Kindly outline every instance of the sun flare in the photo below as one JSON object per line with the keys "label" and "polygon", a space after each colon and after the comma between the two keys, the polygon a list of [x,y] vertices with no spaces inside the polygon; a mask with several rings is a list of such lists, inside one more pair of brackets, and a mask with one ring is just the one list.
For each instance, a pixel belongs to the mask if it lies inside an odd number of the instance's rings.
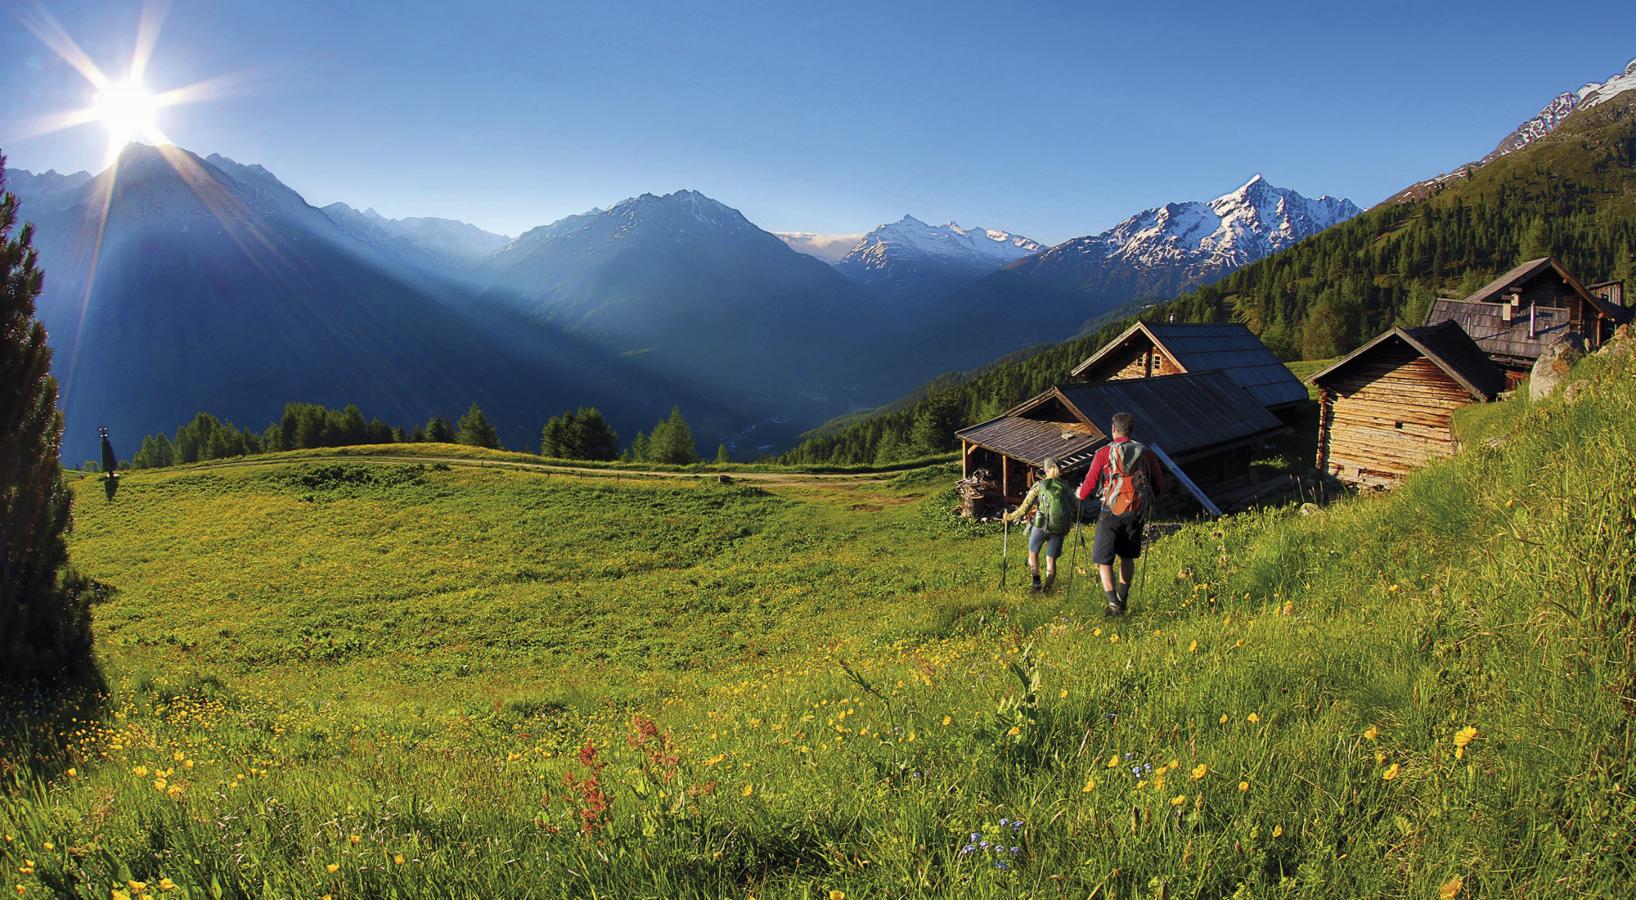
{"label": "sun flare", "polygon": [[110,156],[117,155],[126,144],[134,140],[163,140],[157,125],[157,113],[161,106],[158,98],[144,87],[138,78],[133,76],[123,81],[109,83],[99,90],[94,100],[95,115],[108,131]]}

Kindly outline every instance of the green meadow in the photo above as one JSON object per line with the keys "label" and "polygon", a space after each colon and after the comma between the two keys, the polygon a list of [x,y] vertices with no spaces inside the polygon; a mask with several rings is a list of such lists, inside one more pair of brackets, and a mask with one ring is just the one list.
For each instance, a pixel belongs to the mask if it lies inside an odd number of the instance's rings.
{"label": "green meadow", "polygon": [[109,699],[93,719],[13,730],[4,737],[0,880],[20,897],[1304,897],[1611,896],[1625,891],[1633,870],[1632,719],[1636,678],[1636,370],[1626,344],[1580,363],[1576,394],[1531,406],[1520,400],[1467,412],[1467,449],[1392,493],[1189,524],[1154,546],[1141,567],[1131,617],[1108,621],[1085,574],[1041,597],[1026,593],[1020,536],[1012,534],[1009,586],[999,589],[1000,530],[953,519],[950,466],[830,479],[792,474],[757,479],[562,471],[461,460],[302,454],[129,474],[111,504],[93,479],[76,482],[73,563],[112,590],[93,612]]}

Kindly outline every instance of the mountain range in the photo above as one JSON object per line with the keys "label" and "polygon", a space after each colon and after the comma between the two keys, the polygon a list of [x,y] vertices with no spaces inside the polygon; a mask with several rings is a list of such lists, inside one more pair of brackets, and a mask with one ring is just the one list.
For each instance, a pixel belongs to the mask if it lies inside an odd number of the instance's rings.
{"label": "mountain range", "polygon": [[[261,166],[134,143],[103,174],[9,171],[7,187],[20,196],[48,277],[40,312],[52,337],[69,425],[65,454],[90,453],[96,424],[130,437],[173,428],[201,409],[258,428],[290,400],[359,404],[367,413],[406,426],[480,402],[509,446],[531,446],[545,417],[595,403],[627,438],[679,402],[707,446],[723,439],[739,453],[778,449],[817,422],[897,396],[938,372],[981,362],[1039,341],[1065,336],[1130,301],[1209,280],[1356,212],[1346,201],[1310,200],[1259,180],[1212,202],[1174,204],[1140,213],[1113,229],[1051,248],[1001,229],[926,224],[910,216],[871,230],[831,264],[756,226],[737,210],[694,191],[642,195],[507,237],[453,219],[390,218],[340,202],[317,208]],[[992,304],[1020,313],[994,327]]]}

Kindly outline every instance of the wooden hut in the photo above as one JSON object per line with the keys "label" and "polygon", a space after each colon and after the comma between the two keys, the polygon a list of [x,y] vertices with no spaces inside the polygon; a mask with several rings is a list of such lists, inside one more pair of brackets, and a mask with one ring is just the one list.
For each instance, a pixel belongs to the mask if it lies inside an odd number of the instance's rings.
{"label": "wooden hut", "polygon": [[1106,430],[1115,412],[1128,411],[1136,421],[1136,438],[1161,447],[1205,494],[1214,494],[1245,482],[1255,445],[1284,429],[1279,420],[1224,372],[1214,371],[1136,379],[1058,385],[991,420],[960,430],[963,476],[980,468],[996,474],[1007,501],[1015,502],[1025,494],[1046,458],[1055,456],[1065,474],[1087,469],[1096,450],[1109,439]]}
{"label": "wooden hut", "polygon": [[1096,382],[1221,370],[1268,409],[1280,413],[1308,400],[1308,391],[1296,377],[1245,325],[1235,323],[1148,323],[1139,321],[1070,371],[1073,380]]}
{"label": "wooden hut", "polygon": [[1612,336],[1613,329],[1630,318],[1630,310],[1622,304],[1622,282],[1606,282],[1587,289],[1550,256],[1525,262],[1461,300],[1436,299],[1428,311],[1424,324],[1432,325],[1451,320],[1459,324],[1493,362],[1506,371],[1509,387],[1524,378],[1545,348],[1564,338],[1578,338],[1591,350],[1599,347]]}
{"label": "wooden hut", "polygon": [[1451,426],[1454,410],[1468,403],[1490,401],[1505,388],[1505,374],[1461,326],[1449,320],[1435,325],[1387,331],[1309,379],[1319,389],[1318,469],[1354,487],[1390,487],[1414,468],[1436,458],[1452,455],[1458,446]]}

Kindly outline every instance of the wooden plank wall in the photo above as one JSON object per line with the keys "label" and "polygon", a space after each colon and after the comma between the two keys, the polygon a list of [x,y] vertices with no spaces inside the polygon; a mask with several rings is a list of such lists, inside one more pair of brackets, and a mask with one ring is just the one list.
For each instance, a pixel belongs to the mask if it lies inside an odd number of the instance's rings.
{"label": "wooden plank wall", "polygon": [[1454,410],[1472,401],[1471,395],[1449,378],[1441,369],[1402,344],[1380,350],[1373,357],[1325,381],[1326,400],[1320,414],[1320,465],[1343,482],[1361,487],[1390,487],[1412,470],[1432,460],[1452,455],[1457,447],[1451,425]]}
{"label": "wooden plank wall", "polygon": [[1112,375],[1108,380],[1138,379],[1153,376],[1183,374],[1182,369],[1166,355],[1157,351],[1150,344],[1135,356],[1131,361]]}

